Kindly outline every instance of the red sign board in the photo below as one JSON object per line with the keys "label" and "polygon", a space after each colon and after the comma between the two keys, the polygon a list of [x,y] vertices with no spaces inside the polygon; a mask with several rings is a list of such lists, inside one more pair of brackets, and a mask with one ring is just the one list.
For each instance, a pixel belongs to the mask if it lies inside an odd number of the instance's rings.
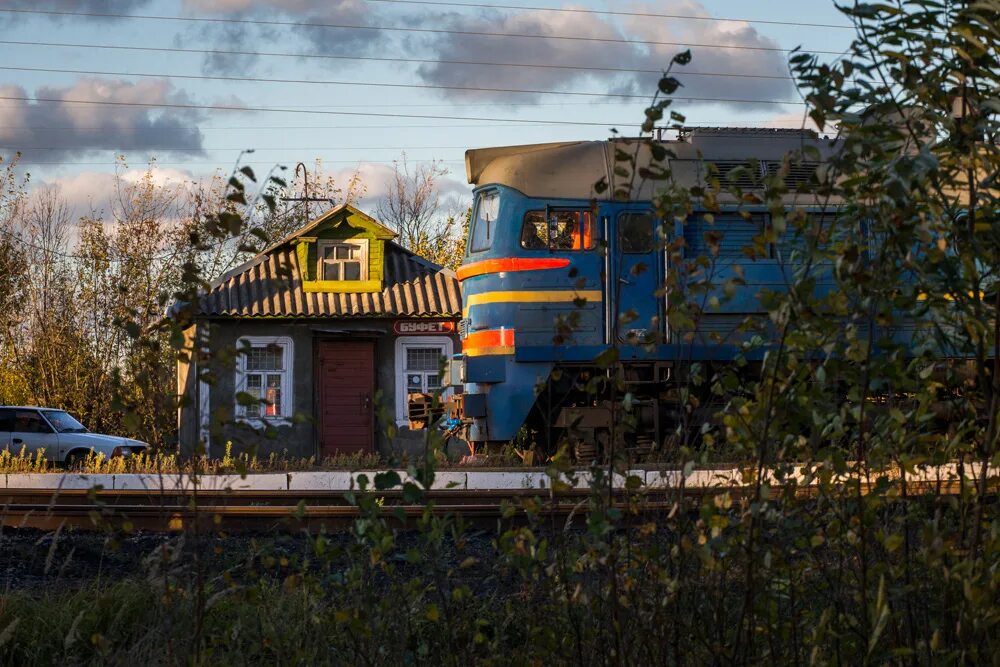
{"label": "red sign board", "polygon": [[396,320],[393,325],[393,330],[396,335],[419,335],[450,334],[454,332],[456,328],[455,323],[450,321]]}

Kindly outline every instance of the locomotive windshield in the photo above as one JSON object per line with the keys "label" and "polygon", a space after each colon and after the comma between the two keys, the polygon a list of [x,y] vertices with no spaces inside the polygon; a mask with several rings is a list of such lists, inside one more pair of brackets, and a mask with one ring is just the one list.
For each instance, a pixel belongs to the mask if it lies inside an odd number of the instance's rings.
{"label": "locomotive windshield", "polygon": [[594,242],[590,211],[550,211],[547,221],[544,211],[531,211],[526,214],[521,235],[521,246],[526,249],[578,250],[594,248]]}
{"label": "locomotive windshield", "polygon": [[471,252],[479,252],[487,250],[491,247],[495,233],[495,223],[499,208],[499,192],[492,190],[478,193],[475,209],[475,217],[473,221],[469,246]]}

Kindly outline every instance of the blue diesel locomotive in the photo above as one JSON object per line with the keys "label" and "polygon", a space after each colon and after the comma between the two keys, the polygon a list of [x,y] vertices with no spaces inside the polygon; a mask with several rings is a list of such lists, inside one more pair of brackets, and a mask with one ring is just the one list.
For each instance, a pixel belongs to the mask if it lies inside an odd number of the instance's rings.
{"label": "blue diesel locomotive", "polygon": [[[626,182],[616,167],[616,151],[639,151],[637,162],[649,159],[649,145],[618,139],[467,150],[467,177],[476,190],[465,259],[459,270],[464,311],[460,329],[463,352],[454,359],[464,388],[463,407],[470,442],[478,444],[509,442],[527,425],[551,449],[553,428],[572,428],[578,443],[578,457],[597,454],[612,419],[607,400],[578,391],[587,379],[608,371],[594,362],[615,347],[639,415],[631,445],[642,449],[661,444],[672,426],[670,384],[680,362],[724,363],[735,358],[741,341],[740,322],[766,313],[758,298],[761,288],[780,289],[791,279],[778,244],[773,244],[751,260],[744,249],[769,223],[768,211],[720,193],[720,210],[707,217],[697,211],[663,238],[663,222],[657,218],[650,200],[662,182]],[[818,162],[799,161],[783,172],[788,190],[787,205],[828,216],[838,203],[805,201],[795,190],[836,146],[808,131],[731,128],[700,128],[681,132],[676,141],[662,142],[670,151],[669,167],[677,184],[689,187],[703,183],[717,172],[750,190],[791,151],[804,151]],[[706,255],[712,238],[714,284],[738,274],[746,284],[706,310],[696,332],[670,332],[665,314],[672,295],[663,288],[671,254],[664,249],[670,235],[683,235],[685,255]],[[624,187],[630,194],[626,200],[610,195]],[[601,181],[609,186],[600,195],[594,186]]]}

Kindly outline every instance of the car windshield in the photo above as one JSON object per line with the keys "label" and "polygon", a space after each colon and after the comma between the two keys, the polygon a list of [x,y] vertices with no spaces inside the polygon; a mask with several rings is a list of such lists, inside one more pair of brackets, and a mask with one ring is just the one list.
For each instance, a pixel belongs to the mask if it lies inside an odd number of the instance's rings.
{"label": "car windshield", "polygon": [[89,431],[78,421],[67,412],[58,410],[44,410],[44,415],[57,432],[62,433],[85,433]]}

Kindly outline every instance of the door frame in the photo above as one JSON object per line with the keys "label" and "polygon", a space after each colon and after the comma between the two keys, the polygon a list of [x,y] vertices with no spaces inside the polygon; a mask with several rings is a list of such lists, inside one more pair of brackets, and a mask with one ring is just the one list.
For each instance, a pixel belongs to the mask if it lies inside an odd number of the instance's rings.
{"label": "door frame", "polygon": [[321,443],[320,439],[322,414],[320,410],[322,394],[319,371],[320,367],[320,348],[325,343],[365,343],[370,345],[372,350],[372,375],[371,379],[372,397],[369,416],[371,423],[369,449],[369,453],[376,452],[375,394],[378,389],[377,381],[379,360],[377,340],[379,336],[362,332],[345,334],[333,334],[325,333],[313,336],[312,369],[313,405],[313,442],[314,454],[317,461],[322,459]]}
{"label": "door frame", "polygon": [[[668,260],[666,250],[658,250],[657,245],[661,242],[657,232],[662,226],[662,222],[651,207],[644,207],[636,203],[624,203],[606,209],[607,226],[605,231],[608,248],[608,275],[606,283],[606,296],[609,306],[606,310],[609,321],[607,327],[607,335],[609,344],[613,345],[625,342],[618,324],[622,309],[622,301],[619,286],[625,261],[627,255],[648,257],[649,261],[645,272],[653,277],[654,291],[649,295],[656,307],[655,316],[657,320],[656,334],[665,342],[669,328],[666,319],[667,293],[662,299],[655,296],[655,290],[660,288],[664,283]],[[653,226],[652,233],[653,245],[648,253],[624,253],[620,245],[620,228],[621,218],[628,214],[646,214],[651,216]]]}

